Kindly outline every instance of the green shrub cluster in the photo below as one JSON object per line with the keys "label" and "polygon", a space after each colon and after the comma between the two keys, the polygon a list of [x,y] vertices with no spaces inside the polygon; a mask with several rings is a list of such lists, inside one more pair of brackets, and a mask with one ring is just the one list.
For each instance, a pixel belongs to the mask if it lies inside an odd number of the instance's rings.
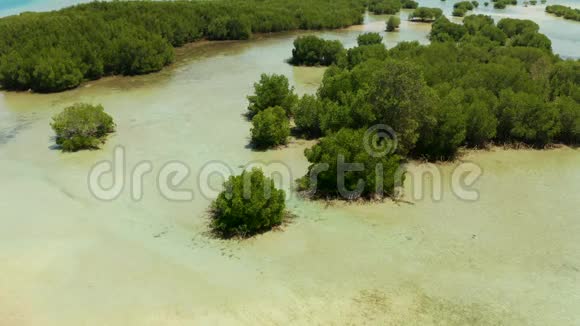
{"label": "green shrub cluster", "polygon": [[248,115],[252,120],[251,138],[253,146],[263,149],[285,144],[290,133],[289,118],[293,113],[294,108],[298,99],[294,92],[294,88],[290,86],[288,79],[285,76],[273,74],[272,75],[262,74],[259,82],[254,84],[254,95],[248,97],[249,102],[248,111]]}
{"label": "green shrub cluster", "polygon": [[539,48],[551,52],[551,40],[539,32],[539,26],[532,21],[507,18],[501,19],[496,26],[490,16],[480,15],[470,15],[464,19],[464,25],[451,23],[445,16],[437,19],[433,25],[430,35],[431,41],[439,42],[452,41],[458,42],[463,40],[471,43],[479,41],[480,45],[492,42],[501,45],[505,45],[531,47]]}
{"label": "green shrub cluster", "polygon": [[[363,145],[366,140],[364,130],[356,130],[344,128],[325,137],[314,147],[305,151],[306,156],[311,165],[306,176],[298,180],[299,190],[310,191],[316,197],[339,197],[345,199],[356,199],[361,197],[369,199],[373,199],[393,195],[402,158],[398,155],[388,153],[384,155],[376,156],[366,151]],[[339,160],[345,163],[364,163],[362,169],[344,171],[344,178],[337,178],[337,170],[340,169]],[[324,165],[328,168],[318,172],[314,170],[320,165]],[[310,175],[316,175],[316,178],[311,178]],[[399,181],[403,181],[403,175]],[[380,171],[376,168],[380,166]]]}
{"label": "green shrub cluster", "polygon": [[254,95],[248,96],[249,105],[248,108],[248,115],[252,117],[264,110],[269,108],[278,106],[284,109],[284,110],[289,117],[292,113],[292,110],[297,100],[297,97],[294,92],[294,88],[290,86],[288,79],[283,75],[271,74],[273,75],[262,74],[259,81],[254,84]]}
{"label": "green shrub cluster", "polygon": [[64,111],[54,116],[51,126],[56,134],[56,142],[63,151],[72,152],[84,149],[96,149],[104,142],[107,135],[115,131],[115,125],[111,116],[104,112],[104,108],[101,105],[95,106],[88,104],[76,104],[64,109]]}
{"label": "green shrub cluster", "polygon": [[339,41],[325,40],[313,35],[298,37],[294,42],[294,47],[290,61],[291,64],[296,65],[316,66],[317,65],[328,66],[335,63],[339,60],[340,56],[344,54],[345,50],[341,42]]}
{"label": "green shrub cluster", "polygon": [[398,137],[397,154],[404,156],[420,157],[433,160],[454,158],[461,146],[480,147],[490,143],[506,143],[521,142],[540,147],[556,142],[577,144],[580,136],[580,60],[562,60],[551,52],[549,39],[539,33],[537,24],[527,20],[501,19],[496,26],[490,16],[474,15],[465,18],[464,25],[450,23],[444,16],[434,23],[430,45],[421,45],[417,42],[403,42],[388,51],[383,44],[361,46],[347,51],[347,57],[328,69],[316,96],[303,97],[295,109],[296,126],[311,137],[335,135],[342,129],[366,128],[379,124],[386,124],[394,129]]}
{"label": "green shrub cluster", "polygon": [[366,33],[359,35],[357,38],[357,44],[360,46],[372,45],[377,44],[381,44],[383,40],[382,35],[381,37],[379,33]]}
{"label": "green shrub cluster", "polygon": [[580,9],[575,9],[570,7],[559,5],[549,5],[548,7],[547,5],[545,11],[549,13],[553,14],[559,17],[563,17],[565,19],[571,20],[580,21]]}
{"label": "green shrub cluster", "polygon": [[419,5],[418,2],[411,0],[403,0],[402,3],[402,8],[407,9],[414,9],[418,8]]}
{"label": "green shrub cluster", "polygon": [[443,14],[442,10],[438,8],[437,8],[420,7],[416,9],[409,15],[408,20],[427,22],[431,22],[442,16]]}
{"label": "green shrub cluster", "polygon": [[504,9],[509,5],[517,5],[517,0],[492,0],[494,3],[494,8],[497,9]]}
{"label": "green shrub cluster", "polygon": [[407,9],[414,9],[418,7],[418,2],[411,0],[369,0],[367,6],[368,4],[368,10],[376,14],[385,14],[392,15],[398,13],[402,8]]}
{"label": "green shrub cluster", "polygon": [[400,17],[395,16],[391,16],[387,21],[386,27],[386,31],[388,32],[392,32],[399,28],[400,24]]}
{"label": "green shrub cluster", "polygon": [[248,237],[271,230],[273,228],[282,224],[285,217],[285,192],[276,188],[272,179],[265,177],[261,169],[254,169],[250,171],[244,171],[240,176],[232,176],[224,185],[225,189],[212,204],[211,227],[214,233],[222,238],[243,237]]}
{"label": "green shrub cluster", "polygon": [[285,111],[282,107],[277,106],[275,107],[271,107],[257,114],[252,120],[251,139],[253,144],[258,148],[269,148],[286,144],[288,138],[290,134],[290,127],[288,118]]}
{"label": "green shrub cluster", "polygon": [[402,7],[402,4],[400,0],[369,0],[368,5],[368,10],[375,14],[388,14],[390,15],[398,13]]}
{"label": "green shrub cluster", "polygon": [[476,7],[473,2],[467,1],[461,1],[454,4],[454,9],[452,13],[453,16],[459,17],[463,17],[467,11],[471,11],[472,10]]}
{"label": "green shrub cluster", "polygon": [[26,13],[0,19],[0,87],[12,90],[33,90],[39,92],[55,92],[77,87],[81,82],[115,74],[130,75],[144,74],[160,70],[174,60],[174,48],[205,38],[212,40],[247,39],[254,33],[259,33],[304,29],[338,28],[361,23],[364,4],[362,0],[295,0],[291,1],[273,0],[218,0],[214,1],[128,1],[94,2],[45,13]]}

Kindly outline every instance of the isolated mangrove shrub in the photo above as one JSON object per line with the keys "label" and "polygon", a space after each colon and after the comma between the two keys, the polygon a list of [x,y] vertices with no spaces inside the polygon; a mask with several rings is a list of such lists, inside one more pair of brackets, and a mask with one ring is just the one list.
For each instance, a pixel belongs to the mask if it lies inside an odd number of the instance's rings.
{"label": "isolated mangrove shrub", "polygon": [[228,181],[224,183],[224,190],[212,204],[211,229],[217,235],[224,238],[241,237],[247,237],[268,231],[282,224],[285,216],[285,192],[276,188],[272,179],[266,177],[261,169],[256,169],[245,171],[240,175],[230,177]]}
{"label": "isolated mangrove shrub", "polygon": [[290,134],[290,127],[288,118],[284,109],[278,106],[263,110],[255,116],[252,121],[251,138],[252,144],[257,148],[265,149],[266,148],[270,148],[287,143],[287,139]]}
{"label": "isolated mangrove shrub", "polygon": [[292,56],[290,63],[294,65],[317,66],[317,65],[328,66],[338,62],[341,56],[345,54],[345,49],[340,41],[325,40],[315,36],[312,35],[308,36],[298,37],[294,42],[294,48],[292,52]]}
{"label": "isolated mangrove shrub", "polygon": [[111,116],[104,112],[104,108],[100,105],[96,106],[79,103],[64,109],[64,111],[54,116],[51,126],[56,134],[56,142],[63,151],[72,152],[84,149],[97,149],[104,142],[107,135],[115,131],[115,125]]}
{"label": "isolated mangrove shrub", "polygon": [[260,81],[254,84],[254,95],[248,97],[249,102],[248,115],[251,117],[268,108],[275,107],[282,107],[289,117],[298,98],[294,92],[294,88],[290,86],[287,76],[274,74],[270,75],[266,74],[261,74]]}
{"label": "isolated mangrove shrub", "polygon": [[400,24],[400,18],[397,16],[392,16],[387,20],[387,24],[386,31],[388,32],[392,32],[399,28]]}

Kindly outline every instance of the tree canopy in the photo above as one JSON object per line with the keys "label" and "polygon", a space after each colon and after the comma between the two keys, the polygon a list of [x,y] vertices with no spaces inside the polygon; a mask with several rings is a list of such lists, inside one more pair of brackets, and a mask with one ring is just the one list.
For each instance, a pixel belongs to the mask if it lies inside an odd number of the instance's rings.
{"label": "tree canopy", "polygon": [[294,88],[290,86],[289,82],[286,76],[282,75],[272,74],[273,75],[261,74],[260,81],[254,84],[254,95],[248,97],[249,102],[248,115],[252,117],[264,110],[273,107],[280,107],[285,111],[288,116],[292,115],[292,111],[297,100],[297,97],[294,93]]}
{"label": "tree canopy", "polygon": [[368,45],[381,44],[383,40],[382,35],[381,37],[379,33],[366,33],[359,35],[357,38],[357,42],[359,46],[364,46]]}
{"label": "tree canopy", "polygon": [[559,17],[563,17],[565,19],[571,20],[580,21],[580,9],[575,9],[570,7],[559,5],[549,5],[548,7],[547,5],[545,11],[549,13],[553,14]]}
{"label": "tree canopy", "polygon": [[400,18],[396,16],[390,16],[388,20],[387,19],[387,24],[386,31],[388,32],[392,32],[399,28],[400,24]]}
{"label": "tree canopy", "polygon": [[[397,154],[387,153],[376,155],[367,151],[365,145],[365,130],[356,130],[344,128],[322,139],[319,144],[305,151],[305,155],[311,164],[308,174],[298,181],[300,190],[311,191],[311,195],[318,197],[340,197],[346,199],[369,198],[380,198],[393,195],[396,185],[396,180],[402,158]],[[343,163],[362,163],[363,165],[359,168],[348,169]],[[327,166],[325,169],[318,170],[321,165]],[[404,181],[402,176],[400,182]],[[380,166],[380,171],[376,168]]]}
{"label": "tree canopy", "polygon": [[311,35],[299,37],[294,41],[294,48],[292,52],[292,57],[289,63],[296,65],[315,66],[319,65],[326,66],[336,63],[345,52],[345,49],[340,41],[325,40],[316,36]]}
{"label": "tree canopy", "polygon": [[105,1],[82,4],[51,12],[37,13],[26,12],[16,16],[0,18],[0,87],[12,90],[31,90],[39,92],[55,92],[77,87],[82,81],[96,79],[109,75],[136,75],[158,71],[174,61],[174,48],[206,38],[212,40],[242,40],[250,38],[252,34],[303,29],[339,28],[363,22],[364,0],[295,0],[291,1],[275,0],[217,0],[210,1]]}
{"label": "tree canopy", "polygon": [[288,118],[285,111],[282,107],[276,106],[278,107],[272,107],[258,113],[252,120],[252,125],[251,134],[252,144],[257,148],[264,149],[286,144],[288,136],[290,135],[290,127]]}
{"label": "tree canopy", "polygon": [[241,237],[248,237],[271,230],[273,228],[282,224],[286,215],[285,192],[276,188],[272,179],[266,177],[261,169],[254,169],[250,171],[245,171],[240,175],[230,177],[228,181],[224,183],[224,190],[212,204],[211,227],[213,232],[217,235],[224,238]]}
{"label": "tree canopy", "polygon": [[563,60],[552,53],[549,39],[538,32],[538,25],[531,21],[506,18],[495,24],[491,16],[471,15],[464,19],[464,24],[453,24],[444,15],[435,21],[430,37],[433,43],[423,46],[417,42],[403,42],[388,50],[381,44],[359,46],[348,50],[345,57],[327,70],[316,96],[305,97],[300,101],[294,117],[298,128],[310,137],[326,137],[337,134],[343,129],[369,128],[378,124],[388,125],[395,131],[398,140],[397,155],[442,160],[455,158],[461,146],[480,147],[490,143],[505,143],[522,142],[539,148],[555,142],[577,144],[579,139],[580,93],[580,60]]}
{"label": "tree canopy", "polygon": [[408,16],[409,20],[426,22],[430,22],[435,20],[443,15],[443,14],[442,10],[438,8],[418,7]]}
{"label": "tree canopy", "polygon": [[111,116],[104,112],[104,108],[100,105],[95,106],[88,104],[79,103],[66,108],[60,113],[54,116],[52,120],[51,126],[56,134],[56,143],[63,151],[72,152],[87,149],[97,149],[105,140],[107,135],[115,131],[115,125]]}

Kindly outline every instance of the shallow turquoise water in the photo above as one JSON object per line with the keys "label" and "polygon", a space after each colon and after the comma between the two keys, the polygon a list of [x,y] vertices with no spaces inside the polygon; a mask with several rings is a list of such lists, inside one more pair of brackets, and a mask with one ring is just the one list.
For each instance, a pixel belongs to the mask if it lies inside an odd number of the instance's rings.
{"label": "shallow turquoise water", "polygon": [[72,5],[79,3],[89,2],[92,0],[0,0],[0,17],[5,16],[17,14],[26,11],[44,11],[53,10]]}

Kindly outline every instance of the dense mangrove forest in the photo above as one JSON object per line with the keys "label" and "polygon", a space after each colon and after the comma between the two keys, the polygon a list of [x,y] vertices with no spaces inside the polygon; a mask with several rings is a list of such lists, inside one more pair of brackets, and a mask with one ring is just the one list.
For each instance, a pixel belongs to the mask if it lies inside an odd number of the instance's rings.
{"label": "dense mangrove forest", "polygon": [[[298,133],[309,138],[327,137],[352,140],[348,141],[322,141],[319,150],[324,152],[326,144],[342,146],[342,150],[334,148],[329,152],[352,152],[350,146],[363,136],[353,130],[368,128],[377,124],[386,124],[393,128],[398,137],[397,155],[436,160],[454,159],[460,147],[484,147],[492,143],[523,144],[536,147],[544,147],[554,143],[578,144],[580,140],[580,60],[563,60],[552,52],[550,39],[539,32],[539,26],[532,21],[506,18],[496,24],[491,17],[482,15],[469,15],[462,24],[456,24],[443,17],[436,20],[430,33],[431,45],[421,45],[417,42],[403,42],[388,50],[377,32],[359,36],[359,46],[334,54],[316,96],[306,95],[285,111],[294,118]],[[310,36],[296,39],[292,62],[325,64],[325,60],[305,58],[302,54],[324,53],[329,41]],[[278,87],[271,87],[267,99],[279,98],[270,105],[277,106],[288,102],[290,89],[286,80],[281,78]],[[311,162],[318,163],[317,157],[335,157],[331,155],[314,154],[306,154]],[[288,122],[280,122],[279,128],[286,128]],[[340,133],[345,128],[353,131]]]}
{"label": "dense mangrove forest", "polygon": [[27,13],[0,19],[0,86],[10,90],[31,90],[39,92],[55,92],[77,87],[81,82],[109,75],[135,75],[158,71],[174,60],[174,48],[202,39],[217,40],[242,40],[250,38],[253,33],[266,33],[302,29],[338,28],[361,23],[365,4],[360,0],[281,1],[231,0],[208,1],[187,1],[165,2],[150,1],[96,2],[78,5],[53,12]]}

